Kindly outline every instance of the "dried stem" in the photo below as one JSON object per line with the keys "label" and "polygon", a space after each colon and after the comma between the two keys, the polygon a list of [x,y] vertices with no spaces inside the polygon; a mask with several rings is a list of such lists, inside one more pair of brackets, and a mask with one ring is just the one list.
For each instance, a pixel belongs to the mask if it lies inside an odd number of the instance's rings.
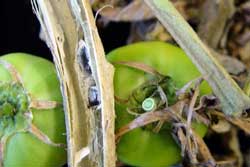
{"label": "dried stem", "polygon": [[43,110],[41,109],[53,109],[60,106],[62,107],[62,104],[56,101],[52,101],[40,100],[33,100],[35,99],[31,100],[31,102],[29,106],[31,108]]}
{"label": "dried stem", "polygon": [[142,114],[137,118],[132,121],[119,129],[116,134],[116,140],[118,139],[125,134],[132,130],[146,125],[151,123],[156,122],[161,120],[168,121],[171,119],[170,114],[169,112],[165,111],[155,111],[153,112],[147,112],[143,114]]}
{"label": "dried stem", "polygon": [[39,129],[33,124],[31,124],[30,128],[28,130],[30,133],[36,137],[41,141],[49,145],[56,147],[65,147],[65,144],[60,143],[56,143],[52,141],[51,140],[50,138]]}
{"label": "dried stem", "polygon": [[217,61],[211,54],[207,48],[201,41],[197,35],[190,26],[175,8],[169,0],[144,0],[153,11],[158,18],[168,30],[180,46],[181,46],[209,84],[220,101],[220,103],[224,113],[227,115],[235,115],[239,116],[242,112],[250,107],[250,100],[233,80],[221,65]]}
{"label": "dried stem", "polygon": [[115,166],[116,155],[115,152],[115,136],[114,132],[115,118],[114,104],[113,81],[113,77],[114,71],[113,66],[109,64],[106,60],[103,46],[100,38],[98,32],[97,28],[95,24],[95,20],[89,1],[83,0],[78,1],[76,0],[71,0],[71,7],[75,17],[77,24],[81,27],[86,45],[86,53],[88,58],[89,56],[89,61],[93,77],[99,94],[98,93],[101,103],[100,105],[101,109],[101,115],[98,121],[101,122],[99,126],[95,125],[91,128],[96,128],[96,136],[100,139],[99,143],[93,143],[99,145],[99,149],[101,156],[101,162],[99,162],[99,166],[104,166],[111,167]]}
{"label": "dried stem", "polygon": [[[81,166],[92,167],[100,166],[113,167],[115,166],[116,159],[115,155],[114,112],[113,87],[113,69],[111,65],[107,63],[102,45],[99,37],[94,18],[89,2],[84,0],[71,0],[67,1],[51,0],[31,0],[35,14],[40,22],[43,35],[47,44],[51,50],[57,70],[58,75],[60,80],[64,103],[64,107],[67,133],[68,155],[68,166],[73,167]],[[96,87],[98,100],[100,100],[99,106],[91,106],[89,101],[90,91],[92,87]],[[77,156],[83,148],[90,148],[89,153],[84,156]]]}

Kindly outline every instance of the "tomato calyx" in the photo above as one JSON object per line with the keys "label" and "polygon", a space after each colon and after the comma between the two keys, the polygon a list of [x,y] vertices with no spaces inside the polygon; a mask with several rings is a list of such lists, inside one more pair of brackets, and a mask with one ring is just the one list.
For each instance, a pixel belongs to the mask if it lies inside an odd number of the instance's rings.
{"label": "tomato calyx", "polygon": [[37,127],[32,123],[33,119],[32,109],[52,109],[57,107],[61,105],[54,101],[42,101],[31,98],[30,94],[26,91],[25,87],[22,82],[22,79],[15,67],[6,61],[0,59],[0,64],[8,71],[13,81],[4,82],[0,81],[0,166],[3,166],[4,160],[5,149],[8,139],[20,132],[27,132],[31,134],[38,139],[46,144],[56,147],[60,147],[65,148],[65,145],[60,143],[55,143],[44,133]]}
{"label": "tomato calyx", "polygon": [[20,112],[23,113],[27,110],[29,102],[28,97],[26,94],[26,93],[21,84],[17,83],[8,83],[0,82],[0,119],[3,119],[12,117],[16,115]]}
{"label": "tomato calyx", "polygon": [[4,135],[8,135],[8,136],[13,134],[16,132],[21,131],[28,128],[32,121],[32,113],[28,110],[29,102],[29,98],[25,90],[21,84],[20,83],[10,82],[0,82],[0,133],[1,131],[0,138]]}
{"label": "tomato calyx", "polygon": [[177,97],[175,92],[176,90],[175,84],[171,77],[167,76],[166,77],[160,78],[154,77],[148,81],[140,85],[139,87],[132,91],[132,92],[128,99],[124,100],[125,99],[122,100],[118,97],[116,97],[116,102],[122,104],[126,105],[128,110],[132,111],[139,114],[146,112],[143,108],[143,102],[144,104],[146,99],[154,99],[156,103],[154,104],[156,105],[153,109],[149,110],[152,111],[158,109],[163,109],[163,108],[173,104],[177,101]]}
{"label": "tomato calyx", "polygon": [[[126,110],[129,115],[131,116],[131,121],[136,118],[141,116],[148,112],[161,112],[166,109],[170,105],[176,104],[177,100],[176,91],[176,87],[174,82],[171,77],[167,76],[161,77],[161,78],[154,76],[150,76],[150,79],[144,83],[134,90],[132,92],[128,99],[123,101],[119,100],[116,99],[116,103],[118,103],[124,106],[126,106]],[[167,122],[166,124],[161,121],[160,122],[154,121],[153,122],[149,121],[150,122],[141,127],[144,130],[150,131],[155,133],[159,133],[161,129],[167,127],[169,130],[169,125]],[[147,118],[147,113],[146,116]]]}
{"label": "tomato calyx", "polygon": [[[125,107],[129,115],[135,116],[134,119],[139,116],[147,112],[162,111],[170,105],[172,105],[177,102],[177,98],[176,91],[177,89],[174,80],[169,76],[165,76],[161,74],[153,68],[143,63],[136,62],[132,62],[128,61],[129,62],[116,62],[115,64],[126,66],[145,72],[146,77],[147,75],[147,80],[132,91],[128,98],[129,99],[122,99],[116,96],[115,99],[116,103],[127,106]],[[153,122],[144,125],[144,126],[140,127],[145,130],[151,131],[157,133],[161,130],[162,127],[169,126],[162,123],[164,122],[157,123],[153,121]],[[149,109],[145,109],[145,105],[148,100],[154,103]]]}

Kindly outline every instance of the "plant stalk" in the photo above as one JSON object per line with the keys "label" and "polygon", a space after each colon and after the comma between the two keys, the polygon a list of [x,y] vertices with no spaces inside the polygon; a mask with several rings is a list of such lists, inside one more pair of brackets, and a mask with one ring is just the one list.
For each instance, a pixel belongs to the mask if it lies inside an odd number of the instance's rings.
{"label": "plant stalk", "polygon": [[[115,155],[115,145],[114,122],[115,118],[114,105],[113,78],[114,68],[106,61],[103,47],[96,28],[94,18],[89,1],[81,0],[71,0],[67,1],[51,0],[31,0],[34,12],[40,22],[44,40],[52,52],[57,71],[60,81],[63,98],[65,118],[67,133],[67,138],[68,166],[71,167],[115,167],[116,158]],[[96,100],[93,105],[91,100]]]}

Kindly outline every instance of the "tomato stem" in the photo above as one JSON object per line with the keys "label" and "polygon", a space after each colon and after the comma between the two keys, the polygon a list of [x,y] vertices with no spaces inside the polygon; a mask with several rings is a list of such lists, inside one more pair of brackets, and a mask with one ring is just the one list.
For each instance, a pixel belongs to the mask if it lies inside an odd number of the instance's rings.
{"label": "tomato stem", "polygon": [[157,99],[153,98],[149,97],[151,98],[147,98],[143,101],[142,106],[143,110],[147,111],[148,112],[155,110],[157,106]]}

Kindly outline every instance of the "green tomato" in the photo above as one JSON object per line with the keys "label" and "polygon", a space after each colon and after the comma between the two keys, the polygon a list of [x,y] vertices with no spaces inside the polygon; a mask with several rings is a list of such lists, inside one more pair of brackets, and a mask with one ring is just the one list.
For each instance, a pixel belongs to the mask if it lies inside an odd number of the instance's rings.
{"label": "green tomato", "polygon": [[[60,90],[60,86],[54,65],[50,62],[42,58],[23,53],[13,53],[0,57],[0,134],[2,153],[0,158],[1,162],[4,167],[21,167],[19,166],[32,167],[38,166],[45,167],[59,167],[66,163],[67,155],[65,147],[66,143],[66,135],[63,107],[62,106],[62,96]],[[49,103],[56,104],[50,107]]]}
{"label": "green tomato", "polygon": [[[128,99],[134,90],[135,90],[141,85],[150,79],[150,75],[140,70],[116,63],[120,62],[137,62],[145,64],[153,68],[165,76],[170,76],[175,83],[176,87],[180,88],[190,81],[200,76],[201,75],[196,68],[182,50],[175,46],[161,42],[143,42],[139,43],[133,44],[116,49],[107,55],[107,59],[115,65],[114,86],[115,96],[121,99]],[[120,161],[130,165],[144,167],[168,167],[181,161],[180,149],[175,142],[168,129],[155,133],[144,128],[137,128],[122,136],[117,146],[117,154]],[[116,130],[132,121],[135,117],[127,112],[128,105],[116,102],[115,108],[116,110]],[[194,123],[193,127],[201,136],[205,135],[207,129],[206,125]],[[200,88],[201,94],[206,94],[211,93],[211,89],[205,81]]]}

